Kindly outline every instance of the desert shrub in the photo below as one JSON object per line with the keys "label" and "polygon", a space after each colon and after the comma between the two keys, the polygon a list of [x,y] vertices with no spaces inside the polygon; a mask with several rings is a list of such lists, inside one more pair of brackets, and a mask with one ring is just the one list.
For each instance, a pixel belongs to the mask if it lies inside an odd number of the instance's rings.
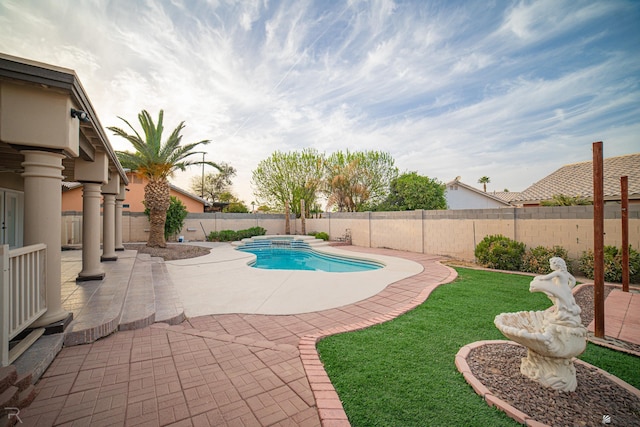
{"label": "desert shrub", "polygon": [[[604,246],[604,280],[608,282],[613,282],[620,283],[622,280],[622,250],[614,246]],[[631,283],[640,283],[640,253],[630,246],[629,249],[629,274]],[[594,279],[594,251],[590,249],[583,252],[579,260],[579,268],[586,277],[590,279]]]}
{"label": "desert shrub", "polygon": [[261,235],[265,235],[267,230],[261,227],[251,227],[251,228],[244,230],[240,230],[237,232],[237,236],[236,240],[241,240],[245,238],[249,238],[255,236]]}
{"label": "desert shrub", "polygon": [[475,247],[475,255],[479,263],[489,268],[516,271],[520,270],[522,263],[522,258],[525,251],[525,245],[502,235],[491,235],[486,237]]}
{"label": "desert shrub", "polygon": [[538,247],[527,249],[523,256],[521,271],[539,274],[547,274],[552,271],[549,264],[549,259],[553,257],[559,257],[564,259],[570,272],[571,272],[571,266],[568,258],[568,254],[567,250],[560,246],[554,246],[553,248],[549,248],[541,246]]}
{"label": "desert shrub", "polygon": [[266,235],[266,229],[259,227],[253,227],[248,229],[235,231],[233,230],[222,230],[218,232],[213,231],[208,234],[207,239],[209,241],[220,242],[235,241],[244,239],[259,235]]}
{"label": "desert shrub", "polygon": [[315,238],[325,240],[323,241],[328,241],[329,239],[329,235],[325,232],[318,232],[313,234],[312,234]]}

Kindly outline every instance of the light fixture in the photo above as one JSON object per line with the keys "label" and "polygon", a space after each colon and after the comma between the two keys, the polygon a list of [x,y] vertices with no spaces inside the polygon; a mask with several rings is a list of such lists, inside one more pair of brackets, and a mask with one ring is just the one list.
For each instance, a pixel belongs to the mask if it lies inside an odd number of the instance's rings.
{"label": "light fixture", "polygon": [[83,111],[74,109],[72,107],[71,112],[71,117],[73,118],[77,118],[82,122],[90,122],[90,120],[87,113]]}

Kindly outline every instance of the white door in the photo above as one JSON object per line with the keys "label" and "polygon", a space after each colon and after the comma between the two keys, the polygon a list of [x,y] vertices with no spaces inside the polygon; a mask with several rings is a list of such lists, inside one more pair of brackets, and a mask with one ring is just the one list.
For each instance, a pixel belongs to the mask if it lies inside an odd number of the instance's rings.
{"label": "white door", "polygon": [[0,190],[0,244],[7,244],[12,248],[23,247],[23,210],[24,202],[23,193],[10,190]]}

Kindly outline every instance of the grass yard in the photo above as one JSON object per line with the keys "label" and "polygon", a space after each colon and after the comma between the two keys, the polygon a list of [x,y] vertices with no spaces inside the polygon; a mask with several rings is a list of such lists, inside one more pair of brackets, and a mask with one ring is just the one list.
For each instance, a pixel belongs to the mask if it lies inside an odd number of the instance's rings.
{"label": "grass yard", "polygon": [[[545,309],[552,304],[544,294],[528,292],[531,276],[525,276],[457,268],[460,277],[452,283],[440,286],[422,305],[395,320],[360,331],[333,336],[318,342],[318,349],[326,370],[342,401],[352,426],[489,426],[512,426],[519,425],[500,411],[489,407],[472,389],[457,370],[454,363],[455,355],[462,346],[478,340],[506,339],[492,323],[498,313]],[[640,387],[640,372],[638,368],[638,358],[589,344],[581,359],[604,369],[636,387]]]}

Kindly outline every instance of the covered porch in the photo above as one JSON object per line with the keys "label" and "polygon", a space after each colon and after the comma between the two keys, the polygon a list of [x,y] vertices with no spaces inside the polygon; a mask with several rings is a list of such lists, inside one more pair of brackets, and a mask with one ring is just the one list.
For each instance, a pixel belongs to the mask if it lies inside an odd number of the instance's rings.
{"label": "covered porch", "polygon": [[0,232],[0,309],[2,313],[0,333],[0,356],[2,367],[10,364],[41,335],[62,332],[73,321],[73,312],[63,304],[61,241],[61,204],[62,182],[80,182],[83,186],[83,234],[79,268],[73,280],[79,283],[103,280],[109,272],[104,264],[118,259],[118,251],[123,251],[120,223],[127,177],[113,150],[84,89],[74,71],[7,55],[0,54],[0,221],[2,225]]}

